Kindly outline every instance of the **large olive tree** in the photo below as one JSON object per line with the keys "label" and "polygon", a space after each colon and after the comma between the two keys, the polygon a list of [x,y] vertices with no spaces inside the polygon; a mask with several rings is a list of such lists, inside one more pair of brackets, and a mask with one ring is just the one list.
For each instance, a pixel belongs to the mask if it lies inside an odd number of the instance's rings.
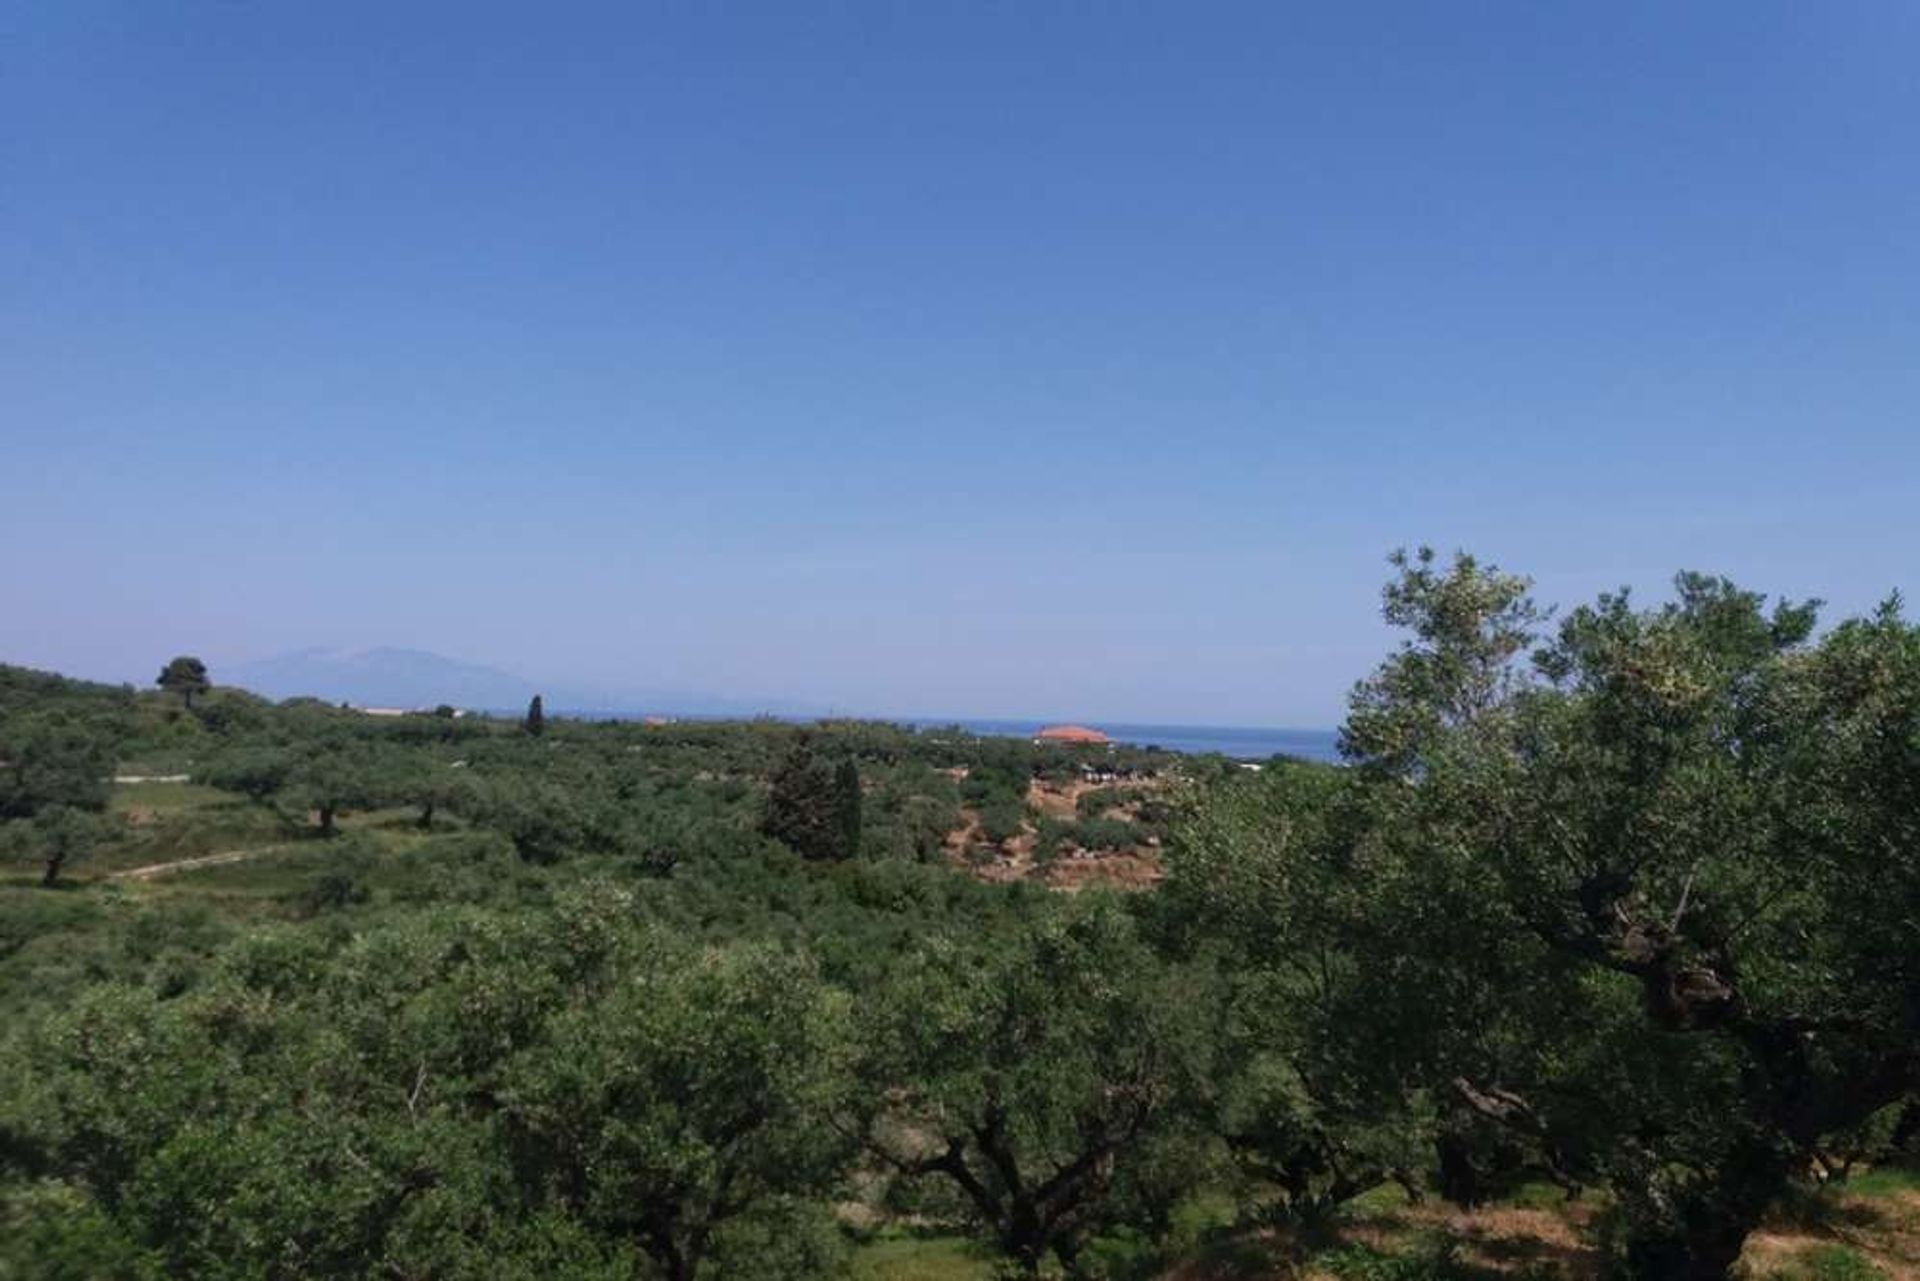
{"label": "large olive tree", "polygon": [[1194,987],[1192,973],[1166,965],[1145,945],[1131,916],[1115,902],[1093,899],[1071,904],[1034,903],[1031,917],[989,937],[934,939],[893,965],[887,982],[866,999],[868,1071],[874,1090],[868,1145],[887,1166],[908,1176],[941,1181],[1014,1268],[1031,1275],[1051,1256],[1072,1273],[1088,1236],[1144,1207],[1165,1211],[1183,1190],[1175,1184],[1144,1187],[1178,1167],[1163,1160],[1204,1084],[1209,1042],[1200,1010],[1210,992]]}
{"label": "large olive tree", "polygon": [[[1570,613],[1530,664],[1521,661],[1534,612],[1520,582],[1462,559],[1443,573],[1423,554],[1388,591],[1389,617],[1412,628],[1415,639],[1358,690],[1345,744],[1371,792],[1377,871],[1457,903],[1468,931],[1444,953],[1421,956],[1436,991],[1463,974],[1535,1012],[1549,991],[1560,1019],[1495,1020],[1486,1035],[1561,1037],[1550,1054],[1476,1055],[1458,1044],[1431,1067],[1507,1068],[1505,1078],[1454,1079],[1470,1106],[1543,1134],[1571,1134],[1620,1195],[1628,1261],[1641,1275],[1724,1277],[1763,1211],[1814,1161],[1824,1143],[1920,1088],[1920,633],[1891,605],[1815,640],[1813,605],[1766,602],[1722,580],[1682,574],[1673,603],[1641,611],[1622,592]],[[1416,929],[1405,936],[1411,954],[1434,936]]]}

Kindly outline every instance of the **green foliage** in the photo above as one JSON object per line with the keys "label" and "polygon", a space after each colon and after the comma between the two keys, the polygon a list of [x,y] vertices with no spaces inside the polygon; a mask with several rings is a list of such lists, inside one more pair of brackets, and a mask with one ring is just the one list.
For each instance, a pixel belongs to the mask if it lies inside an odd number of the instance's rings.
{"label": "green foliage", "polygon": [[[1920,635],[1894,604],[1816,635],[1811,605],[1769,602],[1717,578],[1682,574],[1670,603],[1647,609],[1608,595],[1548,626],[1518,577],[1425,552],[1398,558],[1384,609],[1411,637],[1353,696],[1344,768],[1277,762],[1261,773],[1117,746],[1097,758],[1157,783],[1086,790],[1070,823],[1027,809],[1033,780],[1078,778],[1089,756],[1071,748],[861,722],[647,725],[431,714],[388,718],[198,686],[134,692],[0,666],[0,845],[62,891],[0,880],[0,1276],[763,1277],[1026,1274],[1125,1279],[1303,1255],[1385,1195],[1549,1205],[1596,1184],[1609,1260],[1630,1276],[1723,1277],[1751,1228],[1817,1170],[1830,1179],[1808,1200],[1834,1216],[1899,1192],[1920,1122]],[[1127,899],[980,882],[946,865],[949,835],[978,821],[981,853],[1033,830],[1039,864],[1068,849],[1165,848],[1164,888]],[[1483,1276],[1440,1238],[1409,1251],[1350,1247],[1307,1262],[1340,1276]],[[1837,1253],[1794,1262],[1807,1275],[1867,1275]],[[112,786],[119,768],[197,780]]]}
{"label": "green foliage", "polygon": [[98,812],[106,807],[114,760],[109,743],[67,714],[55,713],[48,715],[11,718],[0,728],[0,822],[33,818],[51,809],[74,809]]}
{"label": "green foliage", "polygon": [[[615,1275],[628,1249],[653,1255],[667,1276],[693,1277],[703,1256],[729,1260],[779,1238],[791,1266],[756,1275],[825,1275],[835,1251],[794,1197],[817,1192],[836,1171],[845,1145],[827,1125],[849,1086],[845,998],[822,984],[804,961],[769,947],[688,953],[630,922],[626,897],[604,887],[572,897],[552,913],[430,915],[338,945],[309,930],[254,934],[220,954],[208,985],[170,1001],[127,987],[97,987],[14,1052],[28,1088],[0,1104],[3,1146],[89,1190],[79,1208],[103,1221],[98,1240],[153,1252],[163,1274],[351,1276],[385,1269],[496,1276],[504,1257],[559,1248],[576,1275]],[[488,1247],[466,1260],[459,1240]],[[529,1242],[527,1225],[551,1225]]]}
{"label": "green foliage", "polygon": [[[155,1258],[129,1238],[102,1208],[79,1189],[58,1181],[49,1180],[0,1185],[0,1237],[8,1243],[0,1249],[0,1275],[32,1277],[39,1281],[96,1281],[100,1278],[125,1278],[129,1281],[157,1281],[166,1275]],[[14,1260],[25,1266],[17,1272],[7,1265]]]}
{"label": "green foliage", "polygon": [[542,1043],[509,1063],[503,1079],[505,1122],[521,1179],[541,1198],[615,1237],[636,1240],[668,1277],[692,1277],[716,1247],[721,1226],[751,1211],[775,1211],[786,1198],[823,1186],[840,1172],[848,1148],[830,1119],[845,1106],[851,1083],[845,998],[824,987],[806,965],[769,950],[737,950],[721,954],[656,960],[634,980],[616,983],[592,1005],[560,1016]]}
{"label": "green foliage", "polygon": [[1850,1176],[1843,1185],[1848,1194],[1873,1198],[1895,1197],[1903,1194],[1920,1195],[1920,1171],[1894,1166],[1886,1166]]}
{"label": "green foliage", "polygon": [[1189,975],[1155,966],[1129,915],[1116,903],[1094,897],[1036,912],[1011,933],[987,939],[936,938],[894,964],[868,1010],[866,1074],[876,1085],[870,1149],[900,1175],[946,1183],[982,1231],[1009,1260],[1030,1273],[1050,1254],[1070,1264],[1091,1234],[1149,1206],[1170,1206],[1189,1171],[1180,1161],[1149,1162],[1147,1154],[1170,1155],[1191,1092],[1206,1073],[1208,1043],[1192,1016],[1197,1006]]}
{"label": "green foliage", "polygon": [[[1682,574],[1673,604],[1637,612],[1622,593],[1572,612],[1527,672],[1515,661],[1534,611],[1514,581],[1461,561],[1446,579],[1407,564],[1388,606],[1416,639],[1358,691],[1348,742],[1372,791],[1363,853],[1386,884],[1413,885],[1444,918],[1382,895],[1402,951],[1433,966],[1417,990],[1445,1018],[1429,1043],[1433,1083],[1562,1170],[1593,1168],[1615,1187],[1629,1265],[1643,1274],[1719,1276],[1732,1264],[1749,1229],[1835,1135],[1852,1131],[1915,1087],[1912,957],[1920,957],[1920,831],[1914,817],[1920,782],[1920,637],[1890,606],[1811,645],[1812,606],[1766,602],[1721,580]],[[1477,1028],[1479,1044],[1450,1042],[1450,1029]],[[1449,923],[1430,940],[1416,924],[1423,916]]]}
{"label": "green foliage", "polygon": [[861,838],[863,805],[862,785],[857,766],[851,758],[842,760],[835,769],[833,785],[834,817],[838,847],[848,854],[858,850]]}
{"label": "green foliage", "polygon": [[760,831],[808,860],[836,860],[851,857],[858,849],[861,820],[861,785],[857,769],[849,759],[835,768],[819,756],[809,738],[803,736],[797,740],[772,776]]}
{"label": "green foliage", "polygon": [[1463,552],[1442,572],[1432,548],[1422,547],[1413,555],[1399,550],[1389,559],[1398,574],[1382,592],[1385,621],[1413,633],[1397,654],[1353,691],[1341,742],[1347,756],[1389,771],[1407,771],[1446,733],[1470,727],[1496,709],[1513,688],[1512,660],[1526,651],[1543,616],[1528,596],[1530,580],[1481,565]]}
{"label": "green foliage", "polygon": [[198,774],[198,780],[212,787],[239,794],[257,804],[267,803],[287,785],[294,763],[291,753],[276,746],[265,746],[247,742],[226,750]]}
{"label": "green foliage", "polygon": [[1458,1243],[1450,1238],[1430,1235],[1405,1252],[1389,1253],[1358,1244],[1323,1253],[1313,1261],[1316,1265],[1344,1281],[1477,1281],[1488,1274],[1462,1260]]}
{"label": "green foliage", "polygon": [[43,884],[54,885],[71,859],[90,850],[102,838],[103,826],[97,815],[106,808],[114,762],[109,744],[71,716],[58,711],[45,716],[21,716],[0,729],[0,858],[41,864]]}
{"label": "green foliage", "polygon": [[997,796],[982,807],[979,814],[981,833],[988,841],[999,844],[1018,836],[1025,830],[1026,810],[1023,800],[1018,802],[1002,796]]}
{"label": "green foliage", "polygon": [[1853,1249],[1836,1243],[1827,1243],[1810,1247],[1795,1256],[1790,1266],[1774,1271],[1771,1275],[1784,1281],[1880,1281],[1889,1274],[1870,1262]]}
{"label": "green foliage", "polygon": [[1141,829],[1129,821],[1102,817],[1082,820],[1072,825],[1066,833],[1066,838],[1083,849],[1092,850],[1123,851],[1131,849],[1140,843],[1144,834]]}
{"label": "green foliage", "polygon": [[313,812],[322,837],[335,835],[337,817],[342,811],[372,807],[391,797],[390,777],[376,749],[349,739],[327,740],[293,758],[282,794],[300,810]]}
{"label": "green foliage", "polygon": [[172,659],[164,666],[156,680],[157,685],[168,692],[180,695],[185,706],[191,710],[195,695],[206,693],[211,687],[206,664],[198,658],[189,656],[179,656]]}
{"label": "green foliage", "polygon": [[916,1281],[988,1281],[992,1274],[992,1264],[974,1241],[965,1238],[906,1235],[889,1235],[861,1245],[853,1254],[848,1275],[856,1281],[899,1281],[904,1277]]}
{"label": "green foliage", "polygon": [[1363,804],[1348,774],[1328,767],[1297,765],[1226,779],[1176,832],[1158,915],[1171,947],[1207,958],[1219,967],[1222,999],[1215,1009],[1220,1054],[1212,1120],[1242,1172],[1250,1200],[1276,1199],[1272,1211],[1294,1221],[1315,1222],[1391,1178],[1409,1183],[1425,1164],[1436,1117],[1417,1053],[1441,1033],[1438,1015],[1393,959],[1405,946],[1405,918],[1379,919],[1384,886],[1361,877],[1352,844]]}

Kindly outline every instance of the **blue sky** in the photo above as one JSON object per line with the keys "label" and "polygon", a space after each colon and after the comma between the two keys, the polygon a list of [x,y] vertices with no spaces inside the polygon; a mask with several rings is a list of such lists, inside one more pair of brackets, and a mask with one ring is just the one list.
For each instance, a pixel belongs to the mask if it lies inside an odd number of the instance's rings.
{"label": "blue sky", "polygon": [[1325,726],[1388,643],[1376,596],[1394,545],[1460,546],[1536,577],[1543,598],[1571,602],[1623,583],[1655,596],[1676,568],[1702,568],[1852,612],[1920,581],[1920,7],[1895,3],[530,5],[76,0],[0,11],[0,659],[143,682],[175,651],[228,663],[307,646],[411,645],[558,681],[709,689],[862,711]]}

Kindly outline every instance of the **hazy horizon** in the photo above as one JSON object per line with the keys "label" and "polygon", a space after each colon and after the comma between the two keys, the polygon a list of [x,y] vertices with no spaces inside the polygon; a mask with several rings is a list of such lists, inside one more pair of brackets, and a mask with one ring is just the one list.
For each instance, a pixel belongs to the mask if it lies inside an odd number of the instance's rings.
{"label": "hazy horizon", "polygon": [[290,7],[195,4],[24,6],[1,17],[0,152],[12,198],[0,204],[0,418],[11,482],[0,510],[0,660],[143,685],[178,652],[223,668],[304,648],[408,647],[569,684],[697,690],[889,716],[1058,714],[1142,724],[1334,726],[1346,693],[1395,643],[1377,615],[1389,550],[1426,541],[1534,576],[1542,601],[1570,605],[1624,584],[1654,600],[1677,569],[1721,572],[1768,594],[1828,596],[1830,619],[1918,589],[1920,433],[1920,173],[1910,161],[1920,9],[1768,3],[1541,8],[1170,6],[570,8],[562,18],[494,4]]}
{"label": "hazy horizon", "polygon": [[[659,713],[701,719],[731,719],[764,715],[795,720],[846,718],[882,720],[924,725],[949,722],[974,725],[1084,722],[1113,726],[1333,733],[1339,725],[1282,725],[1239,722],[1146,721],[1057,708],[981,714],[969,709],[881,709],[810,703],[776,694],[685,689],[671,690],[639,686],[584,691],[561,680],[505,670],[491,664],[473,663],[429,651],[379,647],[363,651],[310,648],[209,670],[215,686],[239,688],[277,700],[298,697],[318,697],[359,707],[429,708],[444,702],[468,711],[518,716],[531,696],[539,693],[549,715],[631,717]],[[262,670],[312,656],[346,660],[395,653],[446,664],[499,679],[504,687],[492,696],[462,698],[456,687],[427,675],[408,681],[412,688],[373,693],[332,685],[324,677],[306,680],[285,676],[263,679]],[[154,682],[140,675],[112,672],[91,673],[22,664],[86,680],[151,689]]]}

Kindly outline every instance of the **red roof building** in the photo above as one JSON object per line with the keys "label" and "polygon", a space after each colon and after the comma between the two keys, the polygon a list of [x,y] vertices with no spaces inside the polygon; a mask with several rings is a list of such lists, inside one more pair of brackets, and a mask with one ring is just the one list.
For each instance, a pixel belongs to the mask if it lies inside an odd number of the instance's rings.
{"label": "red roof building", "polygon": [[1111,742],[1109,736],[1098,730],[1078,725],[1056,725],[1040,729],[1035,736],[1036,741],[1045,742],[1083,744],[1107,744]]}

